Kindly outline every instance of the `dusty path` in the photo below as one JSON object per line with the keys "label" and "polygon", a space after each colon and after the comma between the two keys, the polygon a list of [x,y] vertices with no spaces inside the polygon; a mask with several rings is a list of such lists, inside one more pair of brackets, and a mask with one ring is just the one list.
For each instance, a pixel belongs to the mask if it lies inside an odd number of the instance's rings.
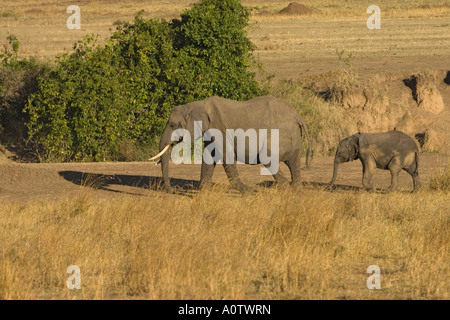
{"label": "dusty path", "polygon": [[[148,162],[72,163],[44,164],[26,164],[7,161],[0,163],[0,202],[14,200],[18,201],[48,199],[56,199],[75,196],[82,190],[97,190],[96,196],[103,197],[113,197],[125,194],[140,196],[161,193],[156,186],[160,181],[161,173],[160,167]],[[318,188],[323,187],[330,181],[333,167],[333,157],[320,157],[313,160],[311,168],[302,170],[302,180],[306,183],[308,188]],[[172,183],[181,189],[180,195],[194,192],[200,176],[200,165],[171,165],[171,173]],[[340,186],[340,190],[344,192],[352,187],[359,191],[362,187],[362,170],[359,160],[341,165],[336,183]],[[430,176],[439,166],[443,167],[449,160],[449,155],[429,154],[421,155],[420,169],[421,181],[424,186],[428,186]],[[272,177],[259,175],[260,166],[240,165],[239,170],[242,180],[247,184],[256,186],[271,185]],[[375,184],[379,188],[386,188],[390,182],[390,172],[382,170],[378,170],[373,179]],[[214,172],[213,183],[228,186],[228,182],[223,168],[219,165]],[[411,177],[405,172],[401,172],[399,180],[400,190],[412,190]],[[288,176],[289,172],[283,164],[280,168],[284,174]]]}

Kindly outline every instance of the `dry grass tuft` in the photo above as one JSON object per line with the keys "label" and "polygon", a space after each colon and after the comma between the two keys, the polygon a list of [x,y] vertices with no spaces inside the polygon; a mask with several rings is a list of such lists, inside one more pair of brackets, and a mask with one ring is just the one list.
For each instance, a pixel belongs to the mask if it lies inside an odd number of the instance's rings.
{"label": "dry grass tuft", "polygon": [[430,178],[430,182],[429,184],[431,189],[434,190],[450,191],[450,161],[445,168],[439,167],[441,166],[436,167],[435,172],[432,173]]}

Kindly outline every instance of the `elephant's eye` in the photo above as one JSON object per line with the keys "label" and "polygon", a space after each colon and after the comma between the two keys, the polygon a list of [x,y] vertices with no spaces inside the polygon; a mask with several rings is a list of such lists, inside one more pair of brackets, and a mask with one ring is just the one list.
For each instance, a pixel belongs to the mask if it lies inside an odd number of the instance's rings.
{"label": "elephant's eye", "polygon": [[172,129],[177,129],[177,125],[175,123],[171,123],[170,126]]}

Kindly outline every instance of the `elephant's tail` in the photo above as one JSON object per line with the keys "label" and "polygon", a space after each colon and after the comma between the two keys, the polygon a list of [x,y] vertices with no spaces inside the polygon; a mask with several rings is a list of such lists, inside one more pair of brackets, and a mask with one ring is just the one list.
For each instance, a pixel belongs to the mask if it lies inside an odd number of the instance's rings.
{"label": "elephant's tail", "polygon": [[302,131],[305,133],[307,139],[308,145],[306,156],[306,166],[307,168],[310,164],[312,160],[312,155],[311,142],[306,124],[301,116],[299,116],[297,122],[300,128],[301,135],[303,136]]}
{"label": "elephant's tail", "polygon": [[415,150],[415,170],[413,170],[417,173],[418,173],[419,161],[419,151],[417,150]]}

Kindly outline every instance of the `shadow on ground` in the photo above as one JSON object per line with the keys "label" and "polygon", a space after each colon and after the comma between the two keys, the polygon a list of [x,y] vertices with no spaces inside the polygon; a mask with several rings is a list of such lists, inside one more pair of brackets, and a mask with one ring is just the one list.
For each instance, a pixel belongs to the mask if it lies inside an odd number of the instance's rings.
{"label": "shadow on ground", "polygon": [[[115,185],[132,187],[164,192],[161,177],[134,175],[108,175],[95,173],[75,171],[60,171],[59,175],[68,181],[77,185],[88,187],[95,189],[126,194],[141,195],[142,194],[116,190],[111,186]],[[175,178],[171,178],[171,184],[175,191],[175,194],[191,196],[198,191],[199,181]],[[347,191],[358,192],[365,191],[365,188],[346,185],[335,185],[331,189],[329,183],[311,182],[303,182],[304,187],[312,189],[319,189],[333,192],[338,191]],[[277,187],[274,181],[264,181],[257,184],[258,187],[271,188]],[[381,189],[375,192],[383,192]]]}
{"label": "shadow on ground", "polygon": [[[162,184],[162,178],[160,177],[133,175],[108,175],[95,173],[75,171],[60,171],[59,175],[68,181],[80,186],[90,187],[91,188],[113,192],[133,194],[137,195],[139,194],[115,190],[116,189],[110,188],[114,185],[134,187],[156,191],[164,191]],[[197,190],[199,181],[171,178],[171,183],[177,194],[181,194],[186,195],[190,192]]]}

